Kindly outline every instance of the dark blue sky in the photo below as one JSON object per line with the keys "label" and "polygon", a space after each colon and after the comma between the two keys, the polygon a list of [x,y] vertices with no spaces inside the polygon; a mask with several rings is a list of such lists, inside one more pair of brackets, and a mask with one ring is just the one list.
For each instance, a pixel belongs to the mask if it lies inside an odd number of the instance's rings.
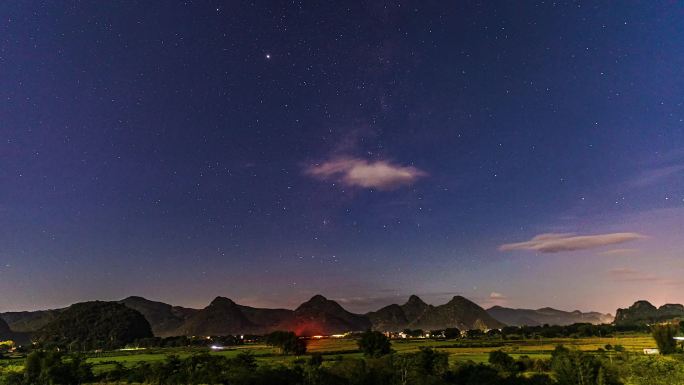
{"label": "dark blue sky", "polygon": [[181,305],[202,307],[218,294],[251,305],[291,307],[319,292],[361,312],[416,294],[435,304],[460,293],[485,306],[497,304],[525,307],[549,306],[610,311],[642,298],[658,303],[684,301],[684,46],[684,6],[676,2],[446,2],[436,1],[364,2],[134,2],[27,1],[0,3],[0,310],[55,307],[86,299],[117,299],[134,294]]}

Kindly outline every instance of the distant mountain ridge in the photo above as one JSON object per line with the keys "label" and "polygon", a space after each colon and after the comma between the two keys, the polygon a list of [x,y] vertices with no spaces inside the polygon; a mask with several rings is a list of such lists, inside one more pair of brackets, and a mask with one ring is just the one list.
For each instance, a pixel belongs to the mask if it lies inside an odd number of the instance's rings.
{"label": "distant mountain ridge", "polygon": [[11,330],[10,327],[6,321],[0,318],[0,341],[4,341],[11,340],[17,343],[23,344],[29,341],[29,337],[26,333],[16,332]]}
{"label": "distant mountain ridge", "polygon": [[[275,330],[290,330],[302,335],[325,335],[372,329],[382,331],[400,331],[406,329],[436,330],[454,327],[464,330],[473,329],[495,329],[507,325],[518,326],[523,325],[534,326],[546,324],[564,325],[581,322],[594,323],[608,323],[613,321],[610,315],[596,312],[564,311],[548,308],[536,309],[513,309],[496,306],[486,310],[464,297],[456,296],[446,303],[436,306],[428,304],[415,295],[411,295],[405,304],[392,304],[366,314],[356,314],[348,311],[339,304],[320,295],[316,295],[294,310],[259,308],[237,304],[229,298],[217,297],[205,308],[195,309],[175,306],[134,296],[116,302],[139,312],[148,321],[155,336],[164,337],[180,335],[265,334]],[[616,324],[645,323],[676,318],[684,318],[684,305],[668,304],[657,308],[646,301],[638,301],[628,309],[619,309],[614,320]],[[21,338],[37,332],[59,316],[65,309],[0,313],[0,317],[8,326],[15,337]],[[0,332],[9,335],[6,328],[0,327]]]}
{"label": "distant mountain ridge", "polygon": [[0,317],[7,323],[14,332],[33,332],[45,326],[49,322],[57,317],[57,315],[64,309],[53,309],[49,310],[27,311],[0,313]]}
{"label": "distant mountain ridge", "polygon": [[132,296],[124,299],[119,302],[130,308],[138,311],[147,319],[151,326],[155,336],[160,336],[164,337],[174,335],[174,332],[183,325],[187,318],[196,313],[199,310],[170,305],[165,303],[149,300],[142,297]]}
{"label": "distant mountain ridge", "polygon": [[356,314],[349,312],[336,302],[328,299],[320,295],[316,295],[295,309],[291,316],[279,324],[278,327],[280,329],[293,331],[299,335],[314,335],[337,334],[352,331],[364,331],[371,328],[371,321],[364,315]]}
{"label": "distant mountain ridge", "polygon": [[614,322],[617,325],[631,325],[648,324],[658,322],[668,321],[676,319],[684,319],[684,305],[678,304],[665,304],[657,308],[649,302],[644,300],[639,300],[628,308],[621,308],[617,310]]}
{"label": "distant mountain ridge", "polygon": [[571,312],[559,310],[548,307],[537,309],[523,309],[509,308],[498,306],[494,306],[486,310],[490,315],[496,319],[510,326],[540,326],[545,324],[563,326],[578,323],[605,324],[604,323],[613,323],[613,316],[609,314],[605,314],[597,312],[583,312],[576,310]]}
{"label": "distant mountain ridge", "polygon": [[[429,330],[450,327],[465,329],[476,328],[481,329],[498,328],[504,325],[487,314],[485,310],[465,298],[457,296],[446,304],[438,306],[428,305],[415,295],[410,296],[404,305],[391,305],[370,314],[356,314],[348,311],[339,304],[320,295],[316,295],[293,310],[257,308],[238,304],[228,298],[218,296],[204,309],[191,309],[150,300],[136,296],[126,298],[117,302],[140,313],[148,321],[155,336],[164,337],[180,335],[197,336],[214,335],[265,334],[275,330],[289,330],[301,335],[327,335],[353,331],[362,331],[372,329],[384,331],[408,328]],[[13,332],[20,331],[30,333],[36,333],[58,317],[65,309],[44,310],[46,311],[0,313],[0,318],[5,320]]]}
{"label": "distant mountain ridge", "polygon": [[295,310],[259,308],[241,305],[226,297],[217,297],[204,309],[192,309],[176,307],[158,302],[150,301],[140,297],[129,297],[120,302],[142,313],[150,322],[156,336],[190,335],[219,335],[264,334],[277,330],[290,330],[302,335],[334,334],[349,331],[362,331],[370,328],[371,324],[365,316],[348,312],[338,304],[320,295],[316,295]]}
{"label": "distant mountain ridge", "polygon": [[474,329],[492,329],[501,328],[505,325],[488,314],[483,308],[471,301],[461,296],[455,296],[446,304],[435,306],[427,304],[417,296],[412,295],[405,304],[401,305],[394,304],[386,306],[374,312],[366,313],[372,323],[375,330],[390,331],[400,331],[406,329],[438,330],[455,327],[463,330]]}

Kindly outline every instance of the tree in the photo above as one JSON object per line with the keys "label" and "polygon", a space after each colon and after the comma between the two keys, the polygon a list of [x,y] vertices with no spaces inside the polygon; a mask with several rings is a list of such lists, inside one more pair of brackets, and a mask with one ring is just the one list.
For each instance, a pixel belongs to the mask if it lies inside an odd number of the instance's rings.
{"label": "tree", "polygon": [[63,354],[55,351],[35,351],[27,356],[25,365],[23,383],[28,384],[78,384],[94,380],[91,365],[86,363],[83,357],[77,355],[71,356],[69,359],[63,360]]}
{"label": "tree", "polygon": [[461,334],[461,331],[457,328],[446,328],[444,331],[444,335],[446,339],[453,339],[460,338]]}
{"label": "tree", "polygon": [[484,336],[484,331],[483,331],[479,329],[470,329],[472,330],[467,330],[466,333],[467,338],[477,338],[483,336]]}
{"label": "tree", "polygon": [[652,326],[651,329],[652,335],[656,343],[661,354],[671,354],[676,352],[676,341],[674,338],[678,332],[680,328],[676,325],[671,323],[665,324],[657,324]]}
{"label": "tree", "polygon": [[256,359],[254,355],[251,351],[247,350],[248,351],[242,351],[236,355],[236,356],[232,361],[235,365],[246,368],[251,370],[256,369],[258,365]]}
{"label": "tree", "polygon": [[616,373],[615,373],[598,357],[586,354],[578,350],[570,350],[559,344],[552,353],[551,366],[556,378],[558,385],[622,385]]}
{"label": "tree", "polygon": [[361,336],[358,342],[359,350],[364,353],[364,355],[371,357],[379,357],[391,353],[391,344],[388,338],[380,332],[376,331],[366,331]]}
{"label": "tree", "polygon": [[424,331],[421,329],[404,329],[403,331],[407,336],[415,338],[420,337],[424,335]]}
{"label": "tree", "polygon": [[302,355],[306,353],[306,342],[298,337],[294,332],[282,331],[275,331],[266,336],[266,344],[280,349],[282,354],[287,354]]}
{"label": "tree", "polygon": [[445,352],[440,352],[428,347],[420,347],[418,352],[414,354],[414,360],[417,370],[422,376],[431,375],[440,375],[447,371],[448,365],[448,354]]}
{"label": "tree", "polygon": [[504,352],[499,350],[489,352],[489,363],[495,368],[501,372],[510,375],[516,375],[520,370],[514,358]]}
{"label": "tree", "polygon": [[312,354],[308,362],[309,365],[313,367],[319,367],[322,365],[323,361],[323,356],[319,353],[316,353]]}

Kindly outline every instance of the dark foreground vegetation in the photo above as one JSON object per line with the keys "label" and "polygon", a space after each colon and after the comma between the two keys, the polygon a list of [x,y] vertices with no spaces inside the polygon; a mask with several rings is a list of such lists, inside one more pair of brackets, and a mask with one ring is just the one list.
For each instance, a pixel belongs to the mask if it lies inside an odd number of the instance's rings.
{"label": "dark foreground vegetation", "polygon": [[[447,353],[428,347],[409,353],[397,353],[392,350],[390,342],[377,332],[368,332],[357,341],[363,357],[325,357],[317,353],[302,355],[296,351],[283,349],[281,354],[295,355],[295,360],[288,364],[258,364],[255,356],[246,349],[231,357],[203,352],[182,358],[173,354],[160,361],[142,361],[127,365],[116,361],[107,369],[95,373],[92,366],[80,355],[52,351],[36,350],[27,355],[23,372],[0,374],[0,385],[82,384],[146,384],[169,385],[195,384],[274,385],[513,385],[667,385],[684,384],[684,362],[679,353],[667,356],[651,356],[605,349],[594,352],[585,352],[558,345],[548,358],[533,358],[523,355],[514,357],[500,350],[490,351],[487,363],[461,362],[450,364]],[[271,335],[273,346],[292,344],[289,335]]]}
{"label": "dark foreground vegetation", "polygon": [[449,367],[447,354],[428,348],[409,354],[388,354],[362,359],[348,359],[325,362],[320,355],[312,355],[297,361],[291,366],[258,366],[254,357],[249,353],[242,353],[233,359],[209,354],[197,354],[185,359],[170,355],[165,361],[151,363],[142,362],[128,369],[119,363],[111,370],[95,376],[89,365],[79,356],[65,356],[60,353],[37,351],[29,354],[24,372],[11,374],[5,377],[4,383],[9,385],[52,384],[111,383],[179,384],[274,384],[329,385],[366,384],[370,385],[421,384],[488,385],[599,384],[604,385],[621,384],[617,370],[601,358],[559,346],[550,360],[514,359],[505,353],[498,351],[490,353],[489,364],[465,363]]}
{"label": "dark foreground vegetation", "polygon": [[[177,338],[143,340],[151,345],[180,346],[191,343],[193,355],[180,356],[171,354],[160,360],[122,362],[112,361],[104,368],[94,371],[93,366],[80,353],[67,353],[52,346],[39,346],[27,354],[22,371],[0,371],[0,385],[143,384],[173,385],[188,384],[210,384],[265,385],[269,384],[326,385],[543,385],[663,385],[684,384],[684,354],[672,336],[680,334],[679,323],[651,325],[652,337],[663,355],[651,356],[625,351],[618,345],[606,345],[594,351],[582,351],[558,345],[549,355],[540,355],[535,358],[525,355],[511,356],[497,347],[489,353],[487,363],[465,362],[449,363],[449,353],[432,347],[420,347],[418,351],[397,353],[391,342],[383,333],[369,331],[360,335],[355,339],[359,354],[347,357],[307,353],[306,340],[298,338],[293,332],[275,332],[263,337],[260,342],[276,348],[273,354],[292,357],[286,363],[258,364],[256,356],[246,349],[241,349],[237,355],[229,356],[214,354],[197,347],[200,340]],[[593,335],[595,328],[569,327],[559,333],[576,335],[579,328]],[[241,339],[224,337],[219,341],[225,345],[243,343]],[[480,341],[494,341],[494,335],[481,336]],[[503,334],[498,338],[515,339],[514,333]],[[530,333],[548,332],[550,328],[542,328]],[[528,336],[522,328],[517,330],[517,335]],[[452,330],[448,334],[459,335]]]}

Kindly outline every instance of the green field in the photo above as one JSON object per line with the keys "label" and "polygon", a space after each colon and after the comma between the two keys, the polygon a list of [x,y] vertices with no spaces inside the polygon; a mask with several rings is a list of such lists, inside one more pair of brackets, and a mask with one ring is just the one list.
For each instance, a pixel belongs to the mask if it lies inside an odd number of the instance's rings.
{"label": "green field", "polygon": [[[564,338],[525,340],[500,340],[494,339],[472,340],[430,340],[426,339],[392,340],[392,348],[399,353],[415,352],[421,347],[430,347],[448,353],[450,363],[462,361],[486,362],[490,351],[501,350],[515,357],[526,355],[532,358],[548,358],[555,347],[560,344],[573,347],[586,352],[593,352],[607,345],[622,345],[627,352],[642,353],[644,348],[654,347],[655,343],[650,335],[642,334],[634,334],[603,338]],[[106,371],[112,368],[115,361],[127,366],[131,366],[144,361],[150,362],[163,360],[169,355],[173,354],[183,358],[199,352],[207,352],[207,348],[167,348],[130,351],[114,351],[88,354],[88,359],[96,373]],[[352,358],[360,358],[361,354],[357,350],[356,339],[321,339],[308,341],[308,353],[321,353],[326,360]],[[262,344],[246,344],[211,353],[230,357],[246,350],[250,351],[261,365],[274,365],[292,363],[297,357],[280,355],[276,349]],[[0,366],[6,371],[17,371],[23,368],[23,358],[17,357],[0,360]]]}

